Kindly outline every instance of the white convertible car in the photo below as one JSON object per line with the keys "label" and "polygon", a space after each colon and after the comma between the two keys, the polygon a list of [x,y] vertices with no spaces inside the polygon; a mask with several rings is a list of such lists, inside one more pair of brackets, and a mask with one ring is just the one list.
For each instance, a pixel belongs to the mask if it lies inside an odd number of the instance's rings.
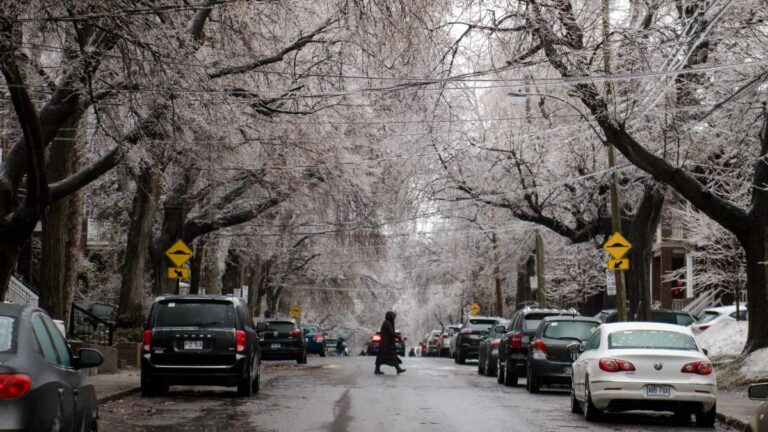
{"label": "white convertible car", "polygon": [[583,412],[588,421],[599,420],[603,411],[618,411],[643,410],[673,412],[681,422],[688,422],[693,413],[700,426],[712,426],[716,418],[716,380],[713,367],[706,354],[697,344],[689,328],[670,324],[638,322],[602,324],[585,345],[573,344],[570,348],[574,356],[579,355],[573,365],[573,384],[571,394],[571,408],[574,413]]}

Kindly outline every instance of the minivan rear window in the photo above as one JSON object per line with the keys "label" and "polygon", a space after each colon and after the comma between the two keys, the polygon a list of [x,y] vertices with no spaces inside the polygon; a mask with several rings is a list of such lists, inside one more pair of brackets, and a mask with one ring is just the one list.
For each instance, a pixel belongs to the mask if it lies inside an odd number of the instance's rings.
{"label": "minivan rear window", "polygon": [[267,322],[266,324],[267,330],[272,331],[284,332],[288,332],[292,331],[296,329],[296,325],[291,322]]}
{"label": "minivan rear window", "polygon": [[232,304],[228,302],[194,301],[167,301],[158,304],[154,324],[157,327],[202,327],[235,328],[235,309]]}
{"label": "minivan rear window", "polygon": [[0,316],[0,352],[10,351],[13,344],[14,334],[14,318],[6,316]]}

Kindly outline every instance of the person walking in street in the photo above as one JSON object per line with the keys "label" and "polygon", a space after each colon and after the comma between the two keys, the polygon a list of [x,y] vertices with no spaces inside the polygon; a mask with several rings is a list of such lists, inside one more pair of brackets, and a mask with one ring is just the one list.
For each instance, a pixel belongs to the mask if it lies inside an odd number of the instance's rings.
{"label": "person walking in street", "polygon": [[379,345],[378,353],[376,358],[375,369],[374,373],[378,375],[384,374],[380,369],[380,365],[386,365],[394,367],[399,375],[407,370],[399,366],[402,362],[398,355],[395,343],[395,323],[396,313],[392,311],[388,311],[385,315],[385,319],[380,330],[380,335],[381,339]]}

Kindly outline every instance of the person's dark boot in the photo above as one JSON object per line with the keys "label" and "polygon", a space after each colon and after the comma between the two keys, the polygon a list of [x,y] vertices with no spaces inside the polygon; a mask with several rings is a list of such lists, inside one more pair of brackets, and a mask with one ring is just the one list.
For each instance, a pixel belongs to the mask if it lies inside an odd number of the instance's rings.
{"label": "person's dark boot", "polygon": [[396,370],[398,375],[407,371],[406,370],[405,368],[398,368],[400,367],[396,368]]}
{"label": "person's dark boot", "polygon": [[375,375],[383,375],[384,373],[377,367],[374,372]]}

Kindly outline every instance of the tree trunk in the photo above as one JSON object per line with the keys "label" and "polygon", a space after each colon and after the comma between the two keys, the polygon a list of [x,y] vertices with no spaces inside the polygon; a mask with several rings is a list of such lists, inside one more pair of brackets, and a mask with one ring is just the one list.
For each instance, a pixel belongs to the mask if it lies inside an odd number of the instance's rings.
{"label": "tree trunk", "polygon": [[182,238],[187,215],[189,211],[189,207],[186,202],[186,197],[190,180],[186,173],[163,204],[163,220],[159,238],[154,248],[155,252],[154,290],[156,295],[168,294],[177,292],[178,281],[167,278],[167,269],[174,266],[165,255],[165,251],[169,248],[178,240]]}
{"label": "tree trunk", "polygon": [[[251,317],[257,317],[260,313],[260,300],[261,302],[260,289],[261,281],[263,273],[262,261],[260,255],[256,254],[251,263],[251,268],[249,280],[249,289],[247,301],[249,313]],[[256,304],[258,300],[259,304]]]}
{"label": "tree trunk", "polygon": [[207,245],[207,252],[204,258],[204,279],[205,281],[204,286],[206,294],[219,295],[221,294],[221,287],[219,273],[219,269],[217,252],[215,246],[212,250],[211,245]]}
{"label": "tree trunk", "polygon": [[160,173],[152,168],[147,166],[142,169],[136,181],[137,185],[131,212],[131,219],[122,271],[122,276],[119,300],[118,326],[130,328],[142,326],[144,317],[144,310],[145,265],[152,236],[152,230],[156,217],[156,212],[160,194]]}
{"label": "tree trunk", "polygon": [[768,229],[764,224],[753,225],[748,237],[739,239],[745,251],[747,279],[746,283],[747,293],[747,305],[749,320],[747,341],[744,349],[745,353],[768,347],[768,315],[766,311],[768,307],[768,301],[765,294],[768,281],[768,264],[768,249],[766,236]]}
{"label": "tree trunk", "polygon": [[[78,192],[50,204],[42,218],[43,229],[41,242],[42,248],[40,267],[40,282],[38,288],[40,295],[40,306],[55,319],[68,320],[75,289],[79,262],[82,221],[82,193]],[[76,131],[78,119],[66,121],[57,137],[60,142],[50,147],[48,161],[46,168],[48,179],[54,182],[64,179],[76,171],[79,159],[77,150]]]}
{"label": "tree trunk", "polygon": [[629,303],[629,320],[647,321],[650,313],[650,267],[653,256],[652,248],[654,236],[658,226],[664,202],[665,189],[658,184],[649,182],[645,187],[643,197],[632,218],[625,224],[626,228],[627,238],[633,246],[627,256],[630,261],[630,268],[626,275],[626,286]]}
{"label": "tree trunk", "polygon": [[532,300],[532,294],[530,282],[530,277],[534,272],[534,263],[533,254],[530,254],[526,260],[518,266],[517,283],[517,292],[515,301],[518,307],[525,302]]}
{"label": "tree trunk", "polygon": [[191,277],[189,294],[199,294],[203,267],[206,244],[206,238],[204,237],[198,240],[194,250],[194,256],[191,261]]}
{"label": "tree trunk", "polygon": [[239,250],[230,247],[226,260],[225,271],[222,280],[222,294],[232,294],[235,289],[239,289],[243,285],[244,277],[244,271],[243,258]]}

